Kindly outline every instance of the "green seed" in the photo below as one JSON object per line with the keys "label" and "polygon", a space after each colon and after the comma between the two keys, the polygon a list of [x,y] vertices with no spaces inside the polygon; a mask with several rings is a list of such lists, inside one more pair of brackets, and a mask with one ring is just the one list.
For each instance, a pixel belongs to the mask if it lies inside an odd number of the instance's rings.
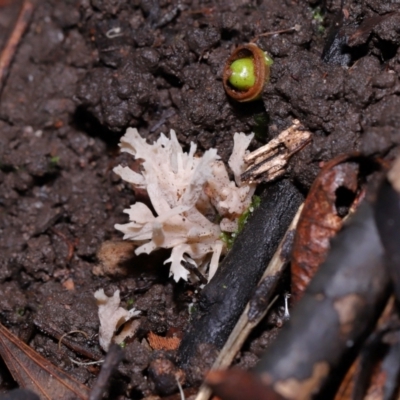
{"label": "green seed", "polygon": [[270,66],[273,62],[270,56],[253,43],[249,43],[237,47],[226,62],[223,71],[223,83],[225,91],[229,97],[239,102],[248,102],[260,99],[263,91],[264,85],[269,81],[270,71]]}
{"label": "green seed", "polygon": [[230,67],[232,72],[231,76],[229,78],[229,83],[234,87],[239,90],[247,90],[252,87],[255,83],[254,66],[252,58],[248,57],[249,58],[244,58],[236,60],[232,63]]}
{"label": "green seed", "polygon": [[[244,91],[250,89],[255,83],[256,78],[254,71],[254,63],[251,57],[244,58],[238,59],[233,62],[230,67],[231,71],[231,75],[229,78],[229,83],[235,88],[239,90]],[[273,64],[273,60],[268,54],[264,52],[264,61],[267,66],[271,66]]]}

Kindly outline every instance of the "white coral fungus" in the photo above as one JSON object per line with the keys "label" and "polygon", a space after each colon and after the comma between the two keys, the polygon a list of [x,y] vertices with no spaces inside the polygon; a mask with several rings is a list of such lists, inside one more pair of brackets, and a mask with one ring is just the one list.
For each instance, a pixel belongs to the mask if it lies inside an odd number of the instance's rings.
{"label": "white coral fungus", "polygon": [[130,311],[120,307],[120,291],[116,290],[111,298],[105,294],[103,289],[99,289],[94,294],[99,308],[98,312],[100,323],[99,338],[99,342],[102,348],[107,351],[112,341],[118,344],[123,342],[127,337],[131,337],[137,329],[138,325],[132,323],[124,328],[122,332],[117,337],[115,334],[116,330],[126,323],[132,322],[132,319],[140,314],[140,311],[136,311],[133,307]]}
{"label": "white coral fungus", "polygon": [[226,245],[221,239],[221,231],[234,232],[237,228],[237,219],[249,206],[255,188],[254,184],[241,183],[240,176],[245,168],[243,159],[253,134],[247,136],[242,133],[235,133],[233,151],[228,163],[235,177],[235,182],[230,181],[225,165],[219,158],[216,149],[209,149],[200,157],[195,157],[196,145],[192,142],[188,153],[183,152],[175,133],[172,129],[169,140],[163,133],[157,141],[150,145],[141,137],[136,129],[129,128],[120,143],[121,150],[130,153],[138,159],[143,160],[141,173],[137,173],[127,167],[117,166],[114,170],[121,178],[132,184],[134,188],[146,189],[156,215],[143,203],[137,202],[123,212],[129,215],[130,223],[114,226],[124,234],[124,238],[134,241],[140,245],[136,250],[136,254],[149,253],[158,248],[172,248],[171,257],[164,263],[171,263],[170,273],[177,282],[180,278],[187,280],[190,273],[181,265],[182,261],[187,261],[199,267],[204,267],[210,260],[209,275],[210,280],[217,268],[220,255],[226,251]]}

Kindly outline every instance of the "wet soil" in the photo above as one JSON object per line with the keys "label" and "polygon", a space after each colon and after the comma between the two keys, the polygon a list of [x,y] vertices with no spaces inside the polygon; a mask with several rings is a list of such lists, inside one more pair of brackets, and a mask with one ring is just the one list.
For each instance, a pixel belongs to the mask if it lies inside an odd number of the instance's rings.
{"label": "wet soil", "polygon": [[[135,127],[150,141],[174,128],[181,143],[186,146],[192,141],[198,143],[200,152],[215,146],[226,162],[232,149],[234,132],[257,133],[253,148],[265,143],[298,118],[313,134],[313,141],[293,158],[286,175],[305,193],[317,174],[321,162],[343,153],[361,151],[367,155],[391,158],[399,144],[400,110],[400,2],[369,0],[345,2],[345,12],[340,11],[340,2],[255,1],[231,0],[222,1],[116,0],[37,1],[29,29],[21,41],[0,99],[0,321],[25,340],[37,351],[90,387],[100,368],[74,365],[70,358],[85,362],[86,358],[64,347],[59,351],[57,342],[48,331],[50,327],[63,333],[78,329],[87,333],[88,339],[80,342],[96,355],[101,354],[96,337],[99,325],[93,292],[102,287],[110,295],[119,288],[124,307],[133,306],[142,311],[141,324],[136,339],[126,344],[126,359],[120,369],[120,390],[109,397],[139,399],[157,393],[167,396],[174,388],[163,389],[150,366],[153,361],[174,356],[153,352],[144,340],[150,331],[161,335],[182,334],[189,321],[188,306],[193,300],[194,288],[169,280],[167,267],[161,265],[166,253],[160,252],[150,257],[127,259],[117,271],[104,265],[104,258],[96,256],[103,242],[122,239],[113,226],[127,221],[122,211],[134,201],[134,193],[111,171],[115,165],[133,162],[127,155],[119,155],[117,144],[126,127]],[[263,33],[292,29],[285,33],[260,36],[256,42],[274,58],[270,82],[265,88],[261,100],[248,104],[235,103],[226,96],[222,84],[222,71],[226,60],[237,45],[251,41]],[[244,367],[252,367],[272,337],[262,331],[272,325],[265,322],[235,362]],[[4,44],[14,24],[20,2],[0,5],[0,47]],[[3,391],[9,375],[2,373]]]}

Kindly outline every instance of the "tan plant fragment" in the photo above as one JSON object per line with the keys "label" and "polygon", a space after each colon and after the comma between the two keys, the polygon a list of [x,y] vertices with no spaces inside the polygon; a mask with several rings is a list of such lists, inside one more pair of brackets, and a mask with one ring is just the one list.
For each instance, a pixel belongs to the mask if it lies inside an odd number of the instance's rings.
{"label": "tan plant fragment", "polygon": [[294,120],[293,125],[280,133],[277,137],[273,139],[264,146],[245,156],[244,160],[247,167],[245,171],[241,176],[242,181],[252,182],[263,181],[267,182],[275,179],[282,175],[285,171],[286,166],[291,156],[301,149],[311,141],[311,132],[305,130],[299,120]]}
{"label": "tan plant fragment", "polygon": [[[131,320],[138,316],[141,312],[134,309],[128,310],[120,307],[120,291],[116,290],[113,295],[114,296],[109,297],[105,294],[103,289],[99,289],[94,294],[99,308],[98,313],[100,322],[99,337],[100,346],[107,352],[112,341],[118,344],[122,343],[125,339],[134,335],[138,327],[138,323]],[[124,324],[126,324],[120,334],[116,336],[116,331]]]}

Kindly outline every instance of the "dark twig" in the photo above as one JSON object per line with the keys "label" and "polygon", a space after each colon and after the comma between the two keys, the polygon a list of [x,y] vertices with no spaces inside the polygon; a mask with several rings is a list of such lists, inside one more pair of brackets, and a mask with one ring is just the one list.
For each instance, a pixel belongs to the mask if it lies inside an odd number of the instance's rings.
{"label": "dark twig", "polygon": [[25,0],[22,6],[17,20],[13,30],[0,56],[0,94],[1,92],[7,76],[8,71],[14,56],[17,48],[23,35],[27,28],[33,11],[33,3],[29,0]]}
{"label": "dark twig", "polygon": [[195,265],[187,261],[183,261],[182,264],[183,267],[190,272],[193,272],[199,280],[201,284],[207,284],[207,279],[198,269]]}
{"label": "dark twig", "polygon": [[[219,370],[228,368],[250,334],[271,308],[278,296],[271,300],[273,294],[279,281],[283,271],[288,264],[292,246],[294,233],[302,210],[302,206],[300,206],[285,235],[268,265],[254,293],[221,351],[213,365],[211,371]],[[207,385],[203,384],[200,389],[195,400],[207,400],[211,397],[212,391]]]}
{"label": "dark twig", "polygon": [[118,365],[123,359],[124,353],[120,346],[112,344],[108,352],[97,379],[90,393],[89,400],[98,400],[102,399],[105,392],[110,382],[110,378],[114,371]]}
{"label": "dark twig", "polygon": [[252,42],[250,43],[255,43],[260,37],[264,37],[277,35],[285,33],[299,32],[301,29],[301,25],[300,25],[297,24],[292,27],[285,29],[273,31],[265,32],[258,35],[250,41]]}
{"label": "dark twig", "polygon": [[261,197],[261,204],[254,212],[235,241],[232,248],[221,264],[215,275],[203,290],[199,299],[197,313],[193,315],[190,328],[186,331],[181,343],[179,350],[181,365],[190,369],[196,362],[201,346],[205,343],[219,350],[225,343],[251,297],[257,284],[264,272],[266,266],[273,256],[280,242],[292,220],[302,200],[302,196],[289,181],[285,180],[271,185]]}
{"label": "dark twig", "polygon": [[102,358],[101,354],[100,354],[89,349],[85,346],[80,345],[80,344],[73,341],[66,337],[65,336],[64,332],[60,332],[57,328],[49,326],[43,324],[38,321],[34,321],[34,325],[36,326],[38,330],[45,334],[58,340],[62,339],[62,344],[78,354],[89,359],[96,361],[100,360]]}

